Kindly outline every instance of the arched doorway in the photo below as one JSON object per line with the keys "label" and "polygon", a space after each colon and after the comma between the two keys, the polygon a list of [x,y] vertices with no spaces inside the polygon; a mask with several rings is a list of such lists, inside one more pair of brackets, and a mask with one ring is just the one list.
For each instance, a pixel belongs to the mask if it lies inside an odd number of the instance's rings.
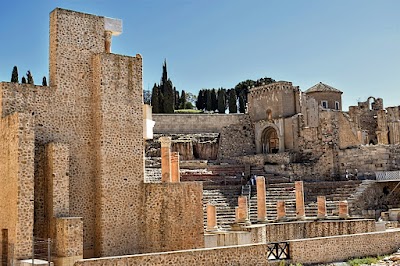
{"label": "arched doorway", "polygon": [[262,133],[261,140],[262,149],[262,153],[278,153],[279,151],[279,140],[277,132],[273,127],[266,127]]}

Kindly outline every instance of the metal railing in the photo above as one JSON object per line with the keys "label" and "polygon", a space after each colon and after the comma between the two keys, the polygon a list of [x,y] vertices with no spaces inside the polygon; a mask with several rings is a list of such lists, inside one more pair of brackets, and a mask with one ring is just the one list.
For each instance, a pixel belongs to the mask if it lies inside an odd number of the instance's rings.
{"label": "metal railing", "polygon": [[267,259],[269,260],[273,260],[290,259],[289,247],[289,243],[287,242],[276,242],[272,243],[268,243],[267,246],[268,251],[267,252]]}

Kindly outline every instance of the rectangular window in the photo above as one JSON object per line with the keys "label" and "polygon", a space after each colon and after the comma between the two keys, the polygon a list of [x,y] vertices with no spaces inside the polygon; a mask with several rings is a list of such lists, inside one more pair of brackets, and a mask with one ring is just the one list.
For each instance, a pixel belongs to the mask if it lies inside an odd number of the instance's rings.
{"label": "rectangular window", "polygon": [[335,101],[335,109],[338,110],[340,109],[340,105],[338,101]]}
{"label": "rectangular window", "polygon": [[326,101],[321,101],[321,104],[323,108],[327,109],[328,107],[328,102]]}

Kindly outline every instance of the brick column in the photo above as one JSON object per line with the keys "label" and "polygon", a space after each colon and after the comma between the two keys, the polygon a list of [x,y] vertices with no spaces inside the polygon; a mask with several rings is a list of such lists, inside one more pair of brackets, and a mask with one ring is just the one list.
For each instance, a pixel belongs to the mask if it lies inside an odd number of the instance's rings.
{"label": "brick column", "polygon": [[237,218],[237,222],[240,223],[246,223],[249,221],[248,216],[248,208],[247,197],[245,196],[239,196],[238,199],[238,203]]}
{"label": "brick column", "polygon": [[174,182],[180,182],[180,174],[179,157],[179,152],[172,152],[171,155],[171,181]]}
{"label": "brick column", "polygon": [[285,201],[283,200],[278,200],[277,203],[277,220],[284,219],[286,218],[286,212]]}
{"label": "brick column", "polygon": [[295,183],[295,187],[296,205],[296,217],[299,219],[304,219],[305,217],[304,197],[304,193],[303,182],[301,181],[296,181]]}
{"label": "brick column", "polygon": [[257,177],[256,178],[257,198],[257,217],[258,221],[265,221],[267,220],[266,209],[266,196],[265,179],[263,176],[259,176]]}
{"label": "brick column", "polygon": [[207,206],[207,231],[214,231],[218,230],[217,224],[216,207],[215,205],[208,203]]}
{"label": "brick column", "polygon": [[317,203],[318,209],[317,218],[325,218],[327,216],[326,205],[326,197],[324,196],[318,196],[317,199]]}
{"label": "brick column", "polygon": [[161,181],[164,182],[171,182],[171,150],[170,152],[171,144],[171,138],[169,137],[160,137],[159,142],[160,140],[161,146],[161,176],[162,174]]}
{"label": "brick column", "polygon": [[348,203],[345,199],[345,201],[340,201],[339,204],[339,218],[348,218],[349,216],[348,207]]}

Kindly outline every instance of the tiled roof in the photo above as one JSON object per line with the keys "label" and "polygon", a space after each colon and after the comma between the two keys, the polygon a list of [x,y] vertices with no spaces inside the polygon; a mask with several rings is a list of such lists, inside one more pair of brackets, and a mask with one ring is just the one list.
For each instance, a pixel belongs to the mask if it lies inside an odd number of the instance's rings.
{"label": "tiled roof", "polygon": [[326,92],[330,91],[331,92],[336,92],[341,93],[343,92],[335,88],[321,82],[320,82],[318,83],[307,90],[306,89],[305,93],[318,92]]}

